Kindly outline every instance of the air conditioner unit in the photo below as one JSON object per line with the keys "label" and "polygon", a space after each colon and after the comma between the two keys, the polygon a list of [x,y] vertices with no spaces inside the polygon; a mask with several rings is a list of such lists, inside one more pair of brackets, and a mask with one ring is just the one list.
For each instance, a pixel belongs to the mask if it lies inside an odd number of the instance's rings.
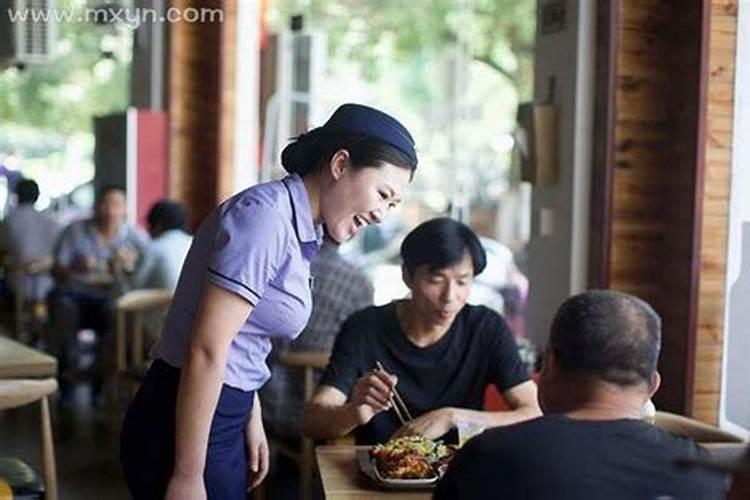
{"label": "air conditioner unit", "polygon": [[274,172],[280,151],[289,140],[315,126],[322,125],[323,118],[320,93],[326,62],[326,35],[318,31],[293,31],[270,35],[267,48],[261,57],[261,113],[263,121],[263,142],[261,180],[266,181],[281,173],[278,169]]}
{"label": "air conditioner unit", "polygon": [[56,9],[57,4],[56,0],[0,0],[0,67],[15,64],[44,64],[51,61],[56,40],[58,23],[61,13]]}

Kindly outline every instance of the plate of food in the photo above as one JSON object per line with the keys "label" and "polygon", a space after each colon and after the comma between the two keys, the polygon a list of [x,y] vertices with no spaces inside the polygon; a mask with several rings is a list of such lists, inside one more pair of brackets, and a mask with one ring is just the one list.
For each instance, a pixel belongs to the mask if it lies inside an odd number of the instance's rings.
{"label": "plate of food", "polygon": [[363,473],[385,488],[405,489],[422,489],[434,487],[443,472],[454,452],[452,448],[438,441],[419,436],[409,436],[390,440],[386,443],[374,446],[369,449],[359,449],[357,455],[359,466]]}

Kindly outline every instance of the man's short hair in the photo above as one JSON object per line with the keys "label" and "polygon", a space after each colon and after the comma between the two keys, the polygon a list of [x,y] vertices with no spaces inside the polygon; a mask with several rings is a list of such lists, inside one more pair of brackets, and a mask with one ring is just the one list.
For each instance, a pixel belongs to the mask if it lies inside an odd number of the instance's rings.
{"label": "man's short hair", "polygon": [[457,264],[463,259],[465,250],[469,252],[473,264],[474,276],[479,275],[486,266],[486,253],[475,233],[466,225],[448,217],[442,217],[429,220],[419,225],[408,234],[401,245],[401,256],[403,264],[409,274],[413,276],[416,269],[423,265],[427,265],[430,271],[441,269]]}
{"label": "man's short hair", "polygon": [[162,230],[168,230],[177,229],[184,230],[186,226],[186,212],[182,205],[178,202],[166,199],[163,199],[156,202],[150,209],[147,216],[147,221],[150,227],[158,226]]}
{"label": "man's short hair", "polygon": [[626,293],[609,290],[590,290],[567,299],[559,308],[551,325],[549,344],[556,357],[561,370],[566,372],[592,375],[608,382],[623,386],[631,386],[649,382],[656,371],[661,339],[661,321],[659,315],[644,301]]}
{"label": "man's short hair", "polygon": [[17,204],[34,204],[38,200],[40,193],[38,185],[34,180],[25,178],[18,181],[16,185],[15,192],[17,196]]}

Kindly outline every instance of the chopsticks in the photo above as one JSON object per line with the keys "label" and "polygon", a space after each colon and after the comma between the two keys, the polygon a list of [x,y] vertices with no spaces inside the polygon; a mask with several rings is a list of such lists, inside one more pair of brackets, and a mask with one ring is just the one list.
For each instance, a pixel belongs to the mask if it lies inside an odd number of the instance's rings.
{"label": "chopsticks", "polygon": [[[413,419],[405,403],[395,388],[393,388],[391,398],[390,396],[390,401],[394,410],[402,425],[406,424]],[[381,362],[376,360],[376,365],[377,369],[381,371],[386,372]]]}

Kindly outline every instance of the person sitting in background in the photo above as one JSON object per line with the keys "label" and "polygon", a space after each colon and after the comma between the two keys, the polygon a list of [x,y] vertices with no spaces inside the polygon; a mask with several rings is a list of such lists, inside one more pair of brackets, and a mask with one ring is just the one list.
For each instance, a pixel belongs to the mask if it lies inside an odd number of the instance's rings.
{"label": "person sitting in background", "polygon": [[[78,330],[87,328],[95,331],[101,336],[109,332],[112,313],[112,298],[128,286],[129,275],[134,271],[141,256],[145,251],[148,239],[141,231],[125,223],[126,205],[124,188],[114,186],[104,186],[98,193],[93,219],[74,222],[64,229],[55,246],[54,255],[55,264],[53,270],[56,286],[50,297],[51,317],[57,342],[60,373],[65,375],[69,367],[69,357],[75,344]],[[94,381],[94,392],[98,394],[101,383],[101,366]],[[102,364],[103,342],[99,342],[100,347],[97,359]],[[67,396],[64,376],[61,381],[63,396]]]}
{"label": "person sitting in background", "polygon": [[[264,410],[264,422],[268,433],[298,448],[301,435],[301,421],[304,404],[304,374],[302,369],[286,367],[278,362],[278,355],[287,352],[330,352],[342,324],[353,313],[372,305],[374,294],[373,285],[365,274],[343,258],[338,252],[339,244],[326,236],[320,251],[310,263],[313,304],[309,322],[298,338],[292,341],[278,340],[273,342],[273,349],[269,363],[271,377],[261,391],[260,396]],[[288,491],[288,497],[295,497],[297,486],[293,480],[298,469],[294,464],[287,463],[282,456],[272,456],[271,474],[268,483],[268,493],[271,498],[284,498],[283,490]],[[321,374],[316,371],[315,382],[319,380]]]}
{"label": "person sitting in background", "polygon": [[[416,434],[431,438],[441,437],[463,422],[485,427],[505,425],[539,416],[535,387],[520,359],[514,339],[502,316],[483,306],[473,306],[466,303],[474,279],[485,267],[486,255],[476,235],[465,225],[449,218],[437,218],[421,224],[404,238],[401,249],[403,279],[411,291],[411,298],[360,311],[346,321],[335,343],[330,362],[317,390],[305,412],[303,430],[312,439],[331,439],[353,431],[358,444],[380,443],[395,436]],[[511,410],[504,412],[482,412],[484,389],[494,383],[502,392]],[[395,387],[415,419],[402,426],[389,404]],[[375,369],[379,361],[385,370]]]}
{"label": "person sitting in background", "polygon": [[717,499],[725,496],[725,483],[722,476],[693,469],[682,469],[675,464],[678,459],[701,452],[696,444],[663,431],[641,419],[644,405],[659,387],[660,377],[656,370],[661,338],[661,319],[648,304],[633,296],[613,291],[588,291],[569,298],[559,308],[552,324],[539,385],[539,401],[546,416],[508,427],[488,430],[468,442],[455,456],[435,492],[435,500],[489,498],[541,500],[553,499]]}
{"label": "person sitting in background", "polygon": [[163,288],[175,290],[184,261],[193,239],[186,231],[186,212],[181,204],[171,200],[164,199],[155,203],[148,212],[147,219],[150,235],[152,239],[146,249],[143,261],[133,278],[132,282],[133,288]]}
{"label": "person sitting in background", "polygon": [[17,206],[5,218],[0,228],[0,244],[6,252],[12,268],[20,273],[13,273],[10,284],[12,290],[33,301],[44,301],[53,284],[50,271],[53,261],[52,257],[54,244],[61,228],[53,219],[36,210],[34,206],[40,195],[38,184],[32,179],[22,179],[16,185]]}

